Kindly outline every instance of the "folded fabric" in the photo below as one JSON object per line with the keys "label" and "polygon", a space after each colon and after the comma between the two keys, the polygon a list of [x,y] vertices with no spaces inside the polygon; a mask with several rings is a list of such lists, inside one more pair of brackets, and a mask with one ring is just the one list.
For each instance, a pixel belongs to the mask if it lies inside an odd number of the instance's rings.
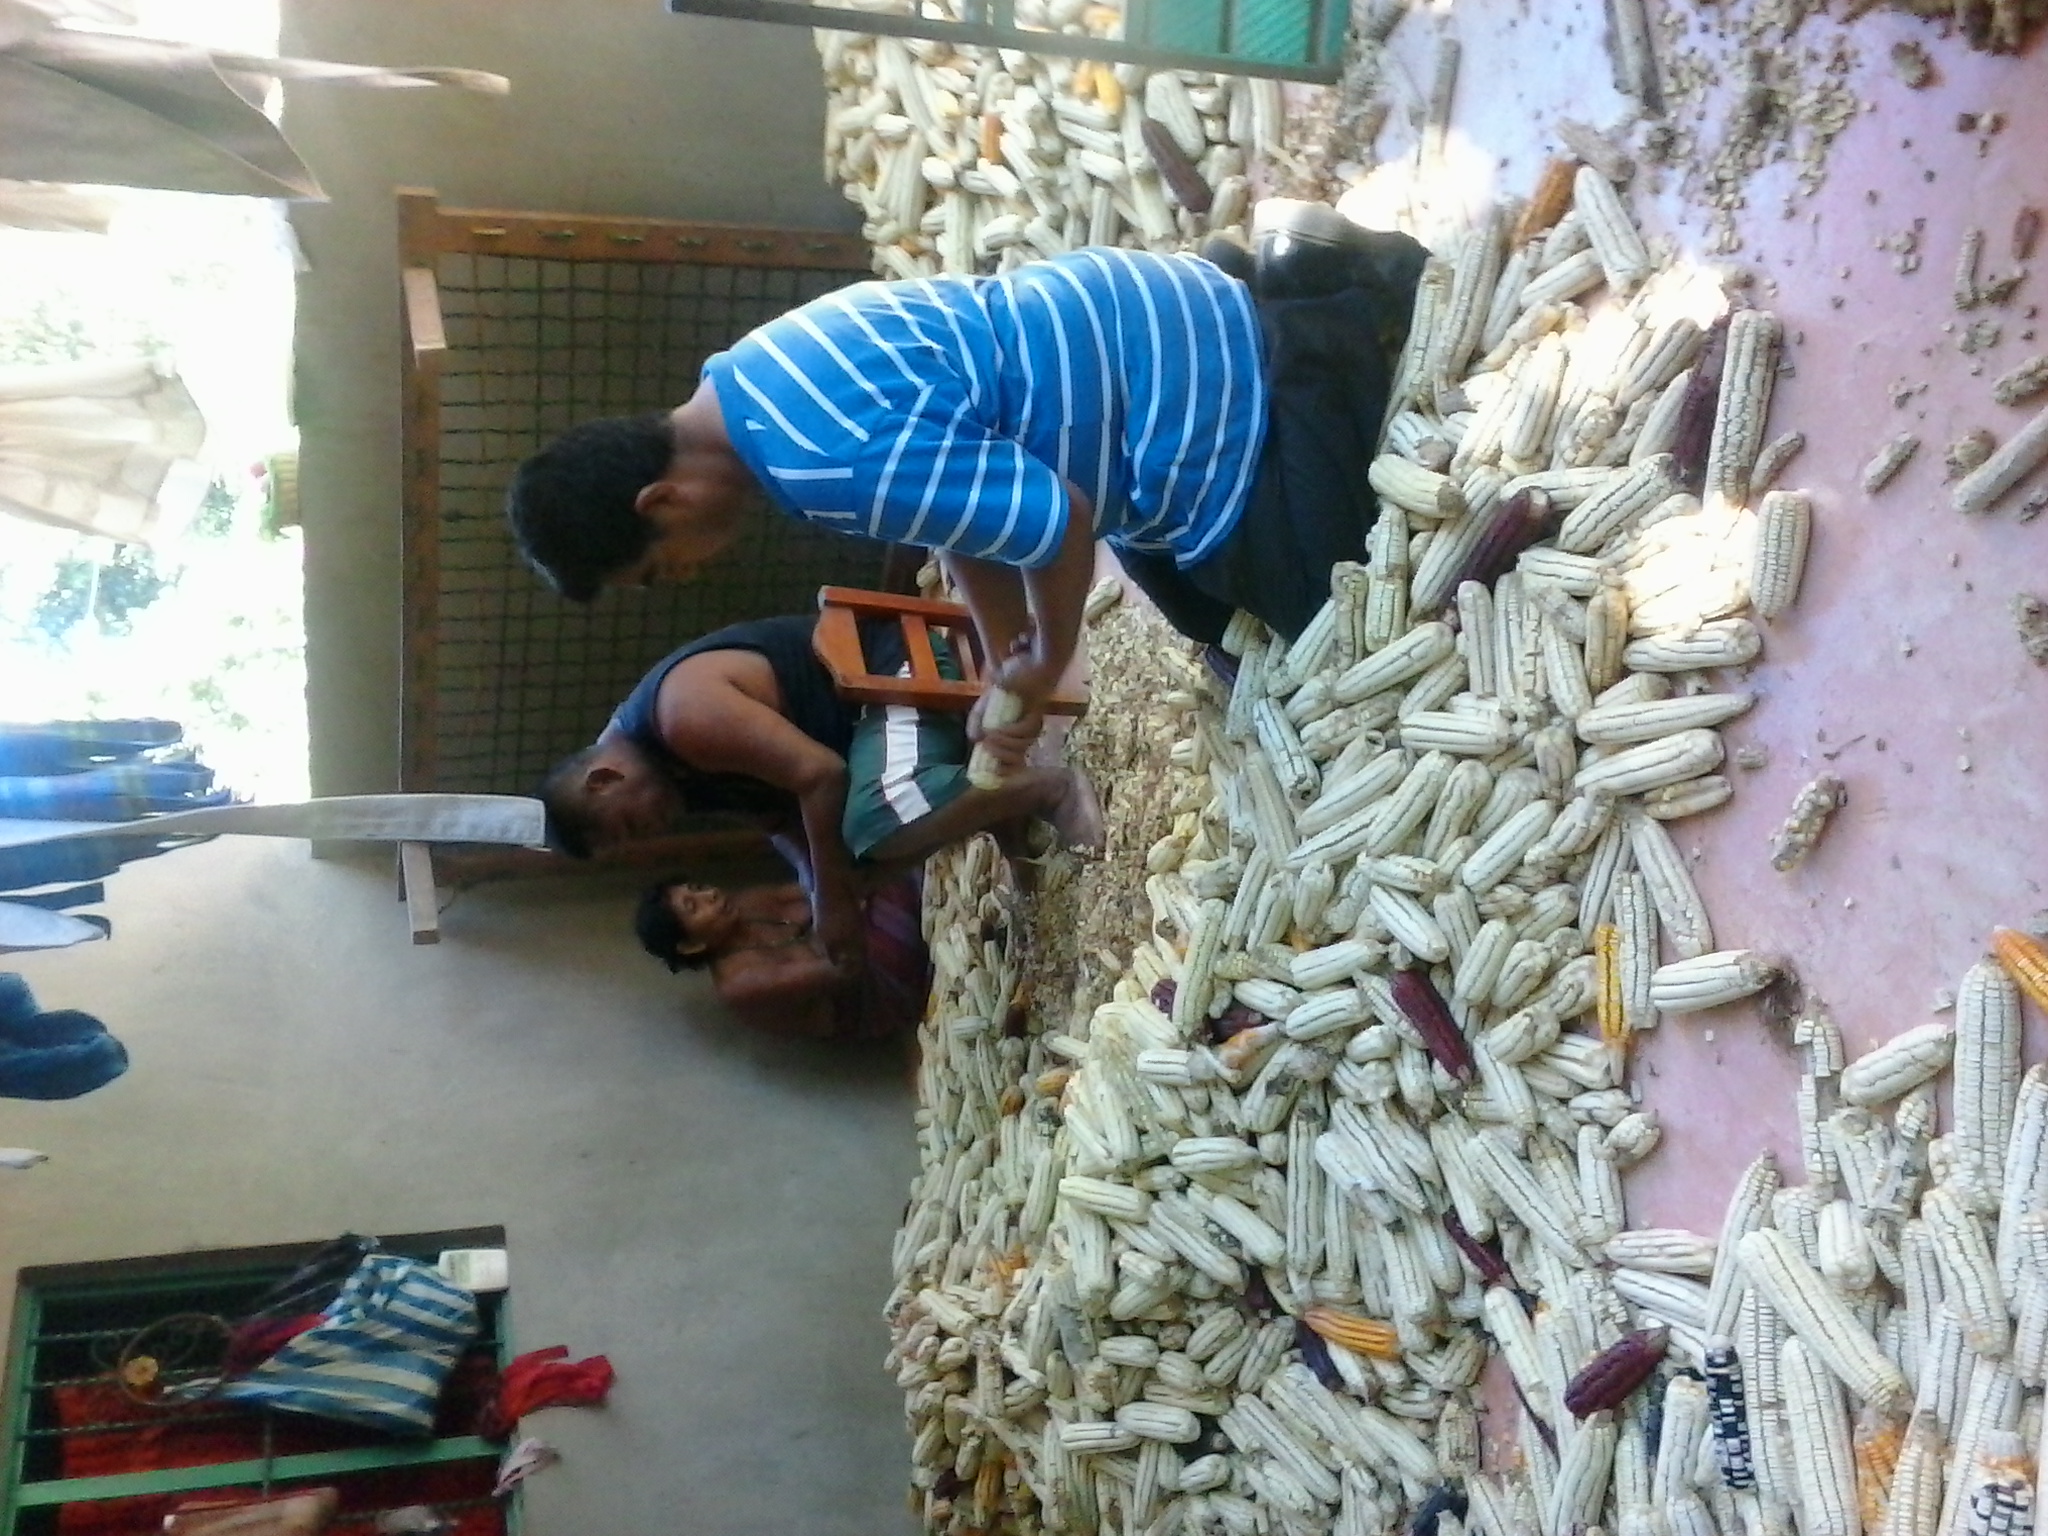
{"label": "folded fabric", "polygon": [[0,973],[0,1097],[34,1100],[65,1100],[88,1093],[123,1075],[129,1062],[126,1050],[95,1016],[75,1010],[39,1010],[26,981],[17,973]]}
{"label": "folded fabric", "polygon": [[507,1440],[520,1417],[543,1408],[559,1406],[596,1406],[604,1403],[615,1380],[615,1373],[606,1356],[593,1356],[579,1362],[569,1362],[567,1347],[553,1346],[521,1354],[504,1368],[496,1395],[479,1416],[477,1432],[486,1439]]}

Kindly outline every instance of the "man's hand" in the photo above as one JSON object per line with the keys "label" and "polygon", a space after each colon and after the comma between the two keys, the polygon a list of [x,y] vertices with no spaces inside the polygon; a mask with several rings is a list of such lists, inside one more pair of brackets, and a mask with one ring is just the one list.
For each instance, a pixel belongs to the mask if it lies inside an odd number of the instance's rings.
{"label": "man's hand", "polygon": [[1012,696],[1021,711],[1011,723],[992,727],[986,720],[990,691],[984,691],[968,717],[969,738],[986,748],[1006,773],[1021,767],[1045,724],[1045,706],[1061,674],[1040,651],[1031,635],[1019,636],[1010,654],[991,671],[989,689],[1000,688]]}
{"label": "man's hand", "polygon": [[856,892],[851,887],[814,902],[813,936],[816,947],[832,962],[843,978],[858,976],[865,967],[865,923],[861,903]]}

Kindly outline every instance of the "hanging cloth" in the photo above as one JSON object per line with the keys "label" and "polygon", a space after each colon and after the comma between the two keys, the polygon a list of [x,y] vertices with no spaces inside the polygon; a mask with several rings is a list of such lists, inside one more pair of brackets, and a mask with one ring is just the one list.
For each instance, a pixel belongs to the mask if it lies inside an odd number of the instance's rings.
{"label": "hanging cloth", "polygon": [[27,777],[0,777],[0,817],[101,822],[132,821],[150,815],[227,804],[231,798],[228,789],[213,789],[214,771],[199,762],[127,762],[67,774]]}
{"label": "hanging cloth", "polygon": [[[187,390],[175,374],[143,360],[0,368],[0,510],[24,519],[122,541],[147,543],[159,518],[159,501],[178,466],[198,453],[205,440],[205,423]],[[6,82],[0,70],[0,104],[5,102]]]}
{"label": "hanging cloth", "polygon": [[265,197],[318,198],[323,195],[313,174],[261,106],[272,82],[321,80],[395,88],[447,85],[497,95],[509,89],[504,77],[468,70],[429,68],[390,69],[237,54],[168,41],[58,27],[53,22],[62,9],[25,0],[0,0],[0,178],[129,186]]}
{"label": "hanging cloth", "polygon": [[219,1398],[353,1423],[410,1437],[431,1435],[440,1390],[463,1351],[481,1330],[474,1295],[449,1283],[428,1265],[396,1255],[374,1254],[365,1258],[315,1326],[296,1336],[247,1375],[218,1389]]}
{"label": "hanging cloth", "polygon": [[182,726],[176,721],[157,719],[56,721],[0,725],[0,775],[42,775],[76,772],[112,760],[128,759],[148,750],[173,746],[183,738]]}

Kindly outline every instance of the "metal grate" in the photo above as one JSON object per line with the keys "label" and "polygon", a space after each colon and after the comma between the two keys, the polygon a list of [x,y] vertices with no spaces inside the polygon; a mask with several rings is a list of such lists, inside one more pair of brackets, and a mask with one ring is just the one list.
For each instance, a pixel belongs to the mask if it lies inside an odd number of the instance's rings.
{"label": "metal grate", "polygon": [[[310,1247],[253,1254],[187,1256],[166,1269],[155,1261],[92,1266],[67,1279],[24,1279],[18,1298],[0,1472],[0,1532],[27,1536],[154,1528],[175,1500],[241,1489],[324,1482],[338,1487],[358,1524],[384,1506],[429,1501],[438,1493],[470,1503],[490,1486],[498,1448],[469,1435],[461,1413],[471,1412],[507,1355],[501,1295],[478,1296],[482,1328],[456,1375],[473,1383],[466,1410],[449,1409],[435,1439],[402,1442],[356,1426],[216,1400],[156,1409],[133,1403],[111,1386],[111,1372],[123,1345],[148,1325],[196,1313],[229,1319],[241,1315],[310,1252]],[[165,1379],[216,1374],[224,1335],[203,1330],[173,1342]],[[449,1235],[387,1241],[383,1249],[431,1259]],[[494,1511],[464,1529],[503,1531]]]}
{"label": "metal grate", "polygon": [[516,463],[583,419],[669,408],[691,395],[704,359],[763,321],[843,284],[846,275],[815,270],[443,255],[437,266],[448,347],[441,367],[439,665],[434,701],[439,747],[436,790],[525,793],[549,763],[587,743],[648,666],[676,645],[727,622],[810,608],[819,585],[841,581],[873,583],[882,546],[810,529],[793,520],[762,514],[732,553],[690,586],[609,593],[587,608],[556,598],[519,559],[503,526],[503,490]]}

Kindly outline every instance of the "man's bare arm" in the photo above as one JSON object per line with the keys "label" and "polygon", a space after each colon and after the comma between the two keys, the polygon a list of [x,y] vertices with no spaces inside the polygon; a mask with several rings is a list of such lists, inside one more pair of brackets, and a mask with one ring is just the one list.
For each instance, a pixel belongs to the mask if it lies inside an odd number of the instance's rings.
{"label": "man's bare arm", "polygon": [[744,1023],[775,1033],[809,1037],[824,1036],[838,1031],[855,982],[845,968],[801,944],[757,950],[742,950],[723,957],[714,963],[713,980],[721,998]]}
{"label": "man's bare arm", "polygon": [[663,684],[656,717],[664,739],[677,755],[701,771],[743,774],[786,791],[797,800],[809,865],[808,883],[816,937],[834,957],[858,956],[860,920],[857,874],[842,831],[848,772],[842,758],[795,727],[783,715],[743,688],[735,670],[759,659],[747,652],[710,652],[679,664]]}

